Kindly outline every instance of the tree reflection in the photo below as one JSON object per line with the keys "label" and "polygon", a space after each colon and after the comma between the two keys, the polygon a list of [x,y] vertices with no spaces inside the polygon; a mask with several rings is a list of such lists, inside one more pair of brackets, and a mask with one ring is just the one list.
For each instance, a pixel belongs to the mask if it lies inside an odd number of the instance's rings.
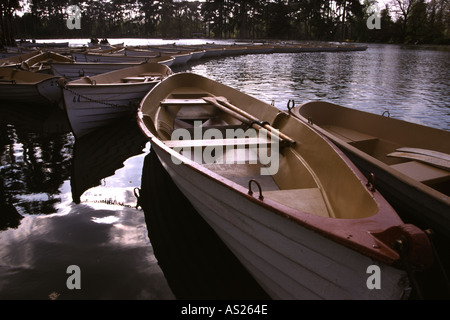
{"label": "tree reflection", "polygon": [[[2,107],[0,114],[1,118],[0,127],[0,164],[2,195],[2,204],[9,207],[14,206],[20,213],[33,214],[46,214],[56,212],[55,205],[60,202],[59,189],[63,182],[70,178],[70,172],[73,140],[73,136],[66,131],[56,132],[45,129],[44,123],[48,120],[51,112],[19,112],[15,113],[8,107]],[[3,209],[0,215],[4,215]]]}

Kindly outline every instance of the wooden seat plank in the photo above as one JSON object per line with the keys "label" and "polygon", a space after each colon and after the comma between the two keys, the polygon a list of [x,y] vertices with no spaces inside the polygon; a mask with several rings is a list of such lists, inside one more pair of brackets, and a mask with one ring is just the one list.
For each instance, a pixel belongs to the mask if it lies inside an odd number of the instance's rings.
{"label": "wooden seat plank", "polygon": [[196,147],[211,147],[230,146],[234,146],[267,145],[272,144],[271,140],[269,140],[258,138],[236,138],[232,139],[207,139],[185,140],[168,140],[164,141],[165,145],[171,148],[179,147],[183,148]]}
{"label": "wooden seat plank", "polygon": [[416,161],[409,161],[401,163],[392,165],[390,167],[397,170],[402,173],[420,182],[429,184],[447,180],[450,179],[450,172],[439,168],[435,167]]}
{"label": "wooden seat plank", "polygon": [[339,138],[346,142],[356,142],[372,140],[376,140],[376,137],[371,136],[357,131],[342,127],[328,125],[330,126],[323,126],[324,129],[335,135]]}
{"label": "wooden seat plank", "polygon": [[182,106],[191,105],[209,105],[210,103],[202,99],[178,99],[168,98],[161,101],[161,105],[165,106],[166,105],[184,105]]}

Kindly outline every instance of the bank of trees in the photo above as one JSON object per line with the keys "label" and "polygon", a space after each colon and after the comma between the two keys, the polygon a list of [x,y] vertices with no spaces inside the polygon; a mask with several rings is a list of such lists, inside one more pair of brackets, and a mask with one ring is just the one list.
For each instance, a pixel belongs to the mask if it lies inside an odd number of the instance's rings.
{"label": "bank of trees", "polygon": [[[1,21],[2,35],[9,34],[14,28],[16,37],[32,38],[67,37],[122,37],[189,38],[196,37],[253,39],[312,40],[329,40],[340,41],[345,40],[414,43],[450,43],[450,0],[392,0],[376,14],[378,2],[374,0],[221,0],[191,1],[169,0],[150,1],[142,0],[110,0],[106,1],[92,0],[1,0]],[[67,9],[71,5],[77,5],[81,10],[81,29],[70,29],[66,27]],[[369,29],[366,22],[374,13],[381,22],[381,29]],[[26,9],[24,14],[18,15],[20,6]]]}

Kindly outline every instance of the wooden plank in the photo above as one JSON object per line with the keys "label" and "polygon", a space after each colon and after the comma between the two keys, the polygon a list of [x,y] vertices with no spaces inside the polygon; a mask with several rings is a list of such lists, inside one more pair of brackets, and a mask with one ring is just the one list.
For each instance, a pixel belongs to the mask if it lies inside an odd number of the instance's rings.
{"label": "wooden plank", "polygon": [[[243,110],[236,106],[228,102],[228,100],[224,97],[216,97],[216,101],[222,103],[227,107],[236,112],[249,119],[253,122],[262,122],[258,119],[252,115]],[[277,129],[266,123],[261,126],[270,132],[276,134],[277,136],[293,145],[296,143],[295,140],[292,139]]]}
{"label": "wooden plank", "polygon": [[211,103],[226,112],[230,114],[237,119],[252,126],[254,128],[258,130],[262,128],[266,130],[269,134],[274,135],[278,138],[292,145],[295,145],[295,141],[275,128],[268,124],[263,122],[252,115],[241,109],[233,104],[229,103],[227,99],[223,97],[204,97],[203,99]]}
{"label": "wooden plank", "polygon": [[450,161],[450,154],[448,154],[432,150],[419,148],[404,147],[402,148],[397,149],[397,151],[402,152],[407,152],[421,154],[426,155],[445,160]]}
{"label": "wooden plank", "polygon": [[405,152],[394,152],[387,155],[387,156],[403,158],[411,159],[435,166],[446,170],[450,170],[450,161],[444,160],[446,159],[441,159],[430,156],[420,154]]}
{"label": "wooden plank", "polygon": [[233,146],[245,146],[254,145],[271,144],[271,140],[269,140],[258,138],[236,138],[232,139],[207,139],[185,140],[170,140],[164,141],[165,145],[171,148],[180,147],[186,148],[193,147],[200,147]]}
{"label": "wooden plank", "polygon": [[169,98],[161,101],[161,105],[205,105],[209,105],[210,103],[202,99],[173,99]]}
{"label": "wooden plank", "polygon": [[406,162],[392,165],[390,167],[414,179],[423,183],[432,183],[436,182],[443,181],[450,179],[450,172],[445,170],[428,165],[420,162],[414,161],[410,161]]}
{"label": "wooden plank", "polygon": [[330,125],[326,125],[328,126],[323,126],[323,129],[326,130],[339,138],[340,138],[346,142],[356,142],[372,140],[376,139],[376,137],[371,136],[364,133],[343,127]]}
{"label": "wooden plank", "polygon": [[160,80],[153,77],[141,76],[136,77],[132,76],[128,77],[126,77],[121,79],[122,82],[146,82]]}

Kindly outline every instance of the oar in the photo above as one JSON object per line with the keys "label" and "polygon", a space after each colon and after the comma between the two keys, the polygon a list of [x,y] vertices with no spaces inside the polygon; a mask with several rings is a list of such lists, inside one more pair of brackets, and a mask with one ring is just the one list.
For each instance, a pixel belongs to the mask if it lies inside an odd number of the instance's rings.
{"label": "oar", "polygon": [[[268,134],[273,135],[275,135],[273,133],[268,130],[252,120],[245,117],[239,113],[236,112],[221,104],[214,98],[210,97],[203,97],[203,98],[206,102],[210,103],[224,111],[240,121],[249,125],[253,127],[258,130],[262,130],[261,129],[265,130]],[[282,139],[279,135],[275,137],[278,138],[276,139],[283,140]]]}
{"label": "oar", "polygon": [[283,140],[287,141],[292,144],[295,144],[295,140],[292,139],[288,136],[281,132],[277,129],[273,127],[269,124],[268,123],[264,123],[252,115],[233,105],[226,100],[226,98],[222,97],[216,97],[217,101],[218,101],[224,104],[231,109],[250,119],[254,122],[263,124],[262,126],[269,131],[277,133]]}
{"label": "oar", "polygon": [[228,102],[225,98],[221,97],[203,97],[204,100],[211,103],[219,108],[232,115],[239,120],[248,124],[252,126],[256,126],[256,129],[262,128],[266,130],[271,134],[276,136],[281,139],[291,144],[295,144],[296,142],[288,136],[284,134],[277,129],[273,128],[270,124],[263,122],[252,115],[244,111]]}

